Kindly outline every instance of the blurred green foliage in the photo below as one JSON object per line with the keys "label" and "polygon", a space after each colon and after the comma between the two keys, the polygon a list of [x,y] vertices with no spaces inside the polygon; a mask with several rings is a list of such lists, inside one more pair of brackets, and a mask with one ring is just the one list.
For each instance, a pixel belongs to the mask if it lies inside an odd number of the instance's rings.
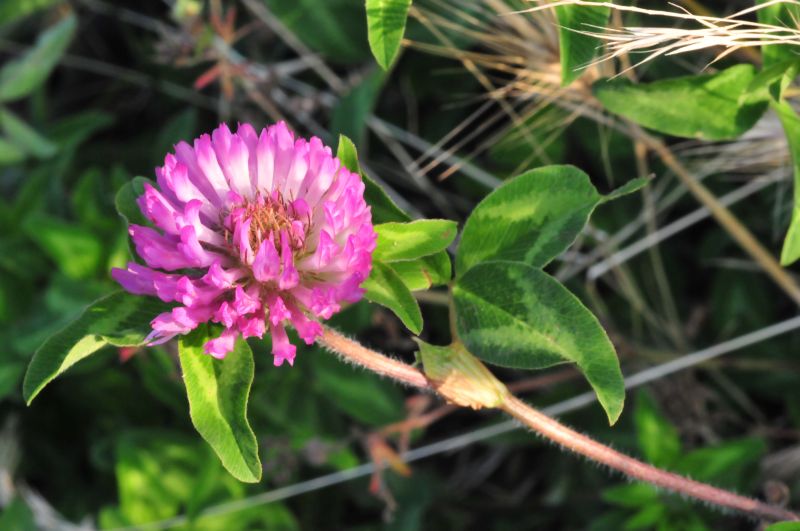
{"label": "blurred green foliage", "polygon": [[[409,478],[388,470],[382,474],[382,498],[371,493],[368,477],[268,504],[247,501],[251,496],[369,462],[367,435],[408,416],[410,391],[343,363],[315,347],[301,350],[294,367],[271,367],[268,344],[251,342],[256,366],[249,412],[265,470],[261,484],[245,485],[232,478],[193,429],[174,347],[130,351],[108,346],[48,388],[29,409],[24,403],[21,377],[35,350],[92,302],[116,289],[107,272],[130,259],[125,223],[115,212],[115,194],[136,186],[135,176],[150,177],[174,142],[192,139],[222,121],[271,122],[238,80],[234,101],[226,101],[217,85],[195,90],[192,83],[213,65],[193,48],[185,60],[182,38],[192,33],[193,2],[180,2],[172,12],[161,3],[121,2],[113,4],[168,26],[166,33],[137,26],[125,12],[91,8],[95,1],[15,0],[0,3],[0,370],[0,469],[11,478],[15,491],[0,515],[0,529],[36,529],[32,491],[67,521],[91,519],[104,529],[175,518],[178,528],[234,530],[259,529],[747,529],[750,524],[636,484],[627,484],[520,431],[414,464]],[[657,465],[757,497],[770,477],[797,491],[800,477],[776,452],[795,446],[800,422],[796,333],[758,344],[684,378],[676,376],[635,399],[613,430],[607,426],[599,406],[567,416],[567,422]],[[360,78],[330,110],[312,98],[292,125],[308,134],[300,117],[308,109],[329,134],[329,145],[340,132],[357,139],[363,159],[407,201],[426,215],[463,220],[488,189],[457,171],[438,184],[454,214],[446,214],[398,168],[392,152],[366,123],[372,112],[433,145],[485,102],[484,90],[462,62],[412,49],[403,50],[390,74],[377,73],[369,51],[363,0],[265,0],[264,4],[287,30],[343,77]],[[570,281],[569,287],[591,303],[622,352],[622,365],[632,371],[767,325],[797,312],[773,285],[751,269],[728,236],[710,220],[665,241],[651,254],[645,253],[599,282]],[[625,137],[585,117],[564,126],[565,110],[546,105],[523,114],[529,130],[512,122],[465,141],[465,153],[491,135],[496,140],[486,154],[468,160],[502,179],[543,163],[574,163],[589,174],[598,190],[607,191],[637,175],[634,148]],[[409,359],[414,348],[393,316],[361,302],[335,318],[335,325],[371,345]],[[763,193],[735,206],[735,212],[771,249],[779,249],[791,208],[790,194]],[[257,64],[271,65],[296,59],[295,51],[239,2],[236,27],[252,27],[235,49]],[[575,250],[589,252],[596,238],[623,228],[641,212],[641,199],[633,195],[597,209],[592,221],[593,236],[580,236]],[[494,418],[458,413],[408,435],[415,446],[491,423]],[[654,260],[661,260],[685,344],[672,342],[667,304],[654,285]],[[450,338],[445,309],[424,303],[425,339],[442,345]],[[535,394],[535,404],[551,404],[588,389],[575,379]],[[439,27],[452,45],[488,53],[478,34]],[[667,57],[643,72],[645,82],[685,71],[685,64]],[[429,27],[411,18],[405,35],[419,43],[439,43]],[[489,19],[482,2],[455,3],[467,23]],[[691,198],[680,196],[660,220],[669,221],[698,208]],[[728,175],[709,177],[708,186],[719,196],[740,185]],[[304,69],[296,79],[327,94],[322,81]],[[213,35],[206,5],[200,5],[200,35]],[[504,379],[519,379],[515,371],[501,370]],[[665,173],[656,161],[649,170]]]}

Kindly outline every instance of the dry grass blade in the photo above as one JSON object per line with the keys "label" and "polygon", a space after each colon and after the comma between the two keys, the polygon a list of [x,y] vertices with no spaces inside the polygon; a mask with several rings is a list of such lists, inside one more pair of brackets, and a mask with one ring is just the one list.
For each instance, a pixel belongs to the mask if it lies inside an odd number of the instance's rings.
{"label": "dry grass blade", "polygon": [[794,27],[765,24],[740,18],[777,4],[800,6],[798,0],[773,0],[732,14],[726,17],[707,16],[694,14],[681,7],[671,3],[678,11],[655,10],[614,4],[609,2],[592,2],[580,0],[562,0],[550,4],[538,6],[521,12],[533,13],[559,6],[571,5],[608,7],[620,12],[628,12],[695,22],[699,27],[691,28],[649,26],[645,27],[633,26],[618,29],[608,28],[601,31],[594,31],[590,28],[575,31],[605,41],[607,52],[596,60],[594,64],[636,53],[646,53],[645,58],[624,69],[620,74],[661,56],[683,54],[711,48],[724,49],[716,55],[712,63],[738,50],[749,47],[764,46],[780,44],[800,47],[800,21],[794,20]]}

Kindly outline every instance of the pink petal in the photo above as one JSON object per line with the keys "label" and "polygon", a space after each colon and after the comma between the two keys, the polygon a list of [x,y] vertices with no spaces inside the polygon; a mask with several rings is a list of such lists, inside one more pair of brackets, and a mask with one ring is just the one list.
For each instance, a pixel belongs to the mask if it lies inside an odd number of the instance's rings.
{"label": "pink petal", "polygon": [[278,284],[280,289],[287,290],[296,286],[299,282],[299,275],[293,264],[293,257],[292,250],[290,246],[290,239],[286,231],[281,231],[281,257],[283,264],[283,270],[280,276]]}
{"label": "pink petal", "polygon": [[204,348],[204,352],[212,356],[217,359],[224,359],[228,353],[234,350],[236,340],[239,334],[236,330],[228,328],[223,331],[220,336],[205,343]]}
{"label": "pink petal", "polygon": [[252,265],[253,273],[256,279],[260,282],[267,282],[275,280],[279,276],[281,266],[280,257],[270,235],[262,241]]}
{"label": "pink petal", "polygon": [[270,329],[272,340],[272,351],[274,358],[274,366],[281,366],[285,360],[291,365],[293,364],[296,353],[296,347],[289,342],[285,329],[282,325],[278,325],[278,326],[270,324]]}

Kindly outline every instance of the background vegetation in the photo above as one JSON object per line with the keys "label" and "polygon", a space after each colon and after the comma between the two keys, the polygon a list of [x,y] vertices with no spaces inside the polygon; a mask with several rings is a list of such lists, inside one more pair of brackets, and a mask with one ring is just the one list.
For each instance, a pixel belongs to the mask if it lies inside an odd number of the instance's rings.
{"label": "background vegetation", "polygon": [[[768,113],[742,137],[724,141],[665,139],[664,153],[620,129],[593,96],[591,84],[625,69],[628,55],[593,66],[563,87],[556,19],[551,11],[513,13],[531,4],[507,0],[418,0],[412,8],[401,57],[387,74],[371,57],[362,0],[286,0],[106,2],[99,0],[10,0],[0,4],[0,410],[0,529],[167,527],[207,529],[751,529],[754,525],[636,484],[628,484],[488,415],[458,411],[346,365],[313,347],[300,351],[294,367],[272,368],[264,344],[252,343],[258,362],[249,413],[265,465],[264,482],[247,486],[230,477],[191,426],[174,347],[134,350],[109,347],[50,386],[29,408],[22,399],[21,378],[34,350],[93,300],[114,290],[108,271],[128,261],[126,225],[113,208],[115,193],[136,175],[150,176],[174,143],[210,130],[222,121],[263,125],[283,118],[302,135],[317,135],[333,145],[341,132],[356,141],[364,167],[411,216],[442,217],[462,222],[479,200],[506,178],[539,164],[572,163],[587,172],[604,193],[637,176],[655,175],[649,188],[599,208],[574,247],[548,267],[598,315],[616,345],[626,376],[655,367],[633,384],[620,422],[611,429],[599,405],[581,398],[589,387],[571,368],[557,367],[534,375],[496,370],[530,400],[598,439],[662,467],[747,494],[791,504],[800,479],[800,389],[796,351],[800,343],[792,294],[777,286],[690,193],[677,167],[703,182],[775,257],[779,255],[792,212],[792,172],[786,136],[775,114]],[[335,325],[379,349],[412,361],[415,345],[392,313],[361,302],[335,318]],[[652,81],[745,63],[763,65],[760,49],[742,48],[709,67],[719,49],[656,58],[631,72],[636,80]],[[444,291],[419,295],[425,319],[424,339],[440,345],[449,339]],[[752,3],[679,1],[698,14],[727,15]],[[613,12],[611,27],[642,24],[642,14]],[[715,346],[722,356],[702,363],[690,354]],[[791,105],[799,94],[794,84],[784,90]],[[691,98],[663,105],[691,105]]]}

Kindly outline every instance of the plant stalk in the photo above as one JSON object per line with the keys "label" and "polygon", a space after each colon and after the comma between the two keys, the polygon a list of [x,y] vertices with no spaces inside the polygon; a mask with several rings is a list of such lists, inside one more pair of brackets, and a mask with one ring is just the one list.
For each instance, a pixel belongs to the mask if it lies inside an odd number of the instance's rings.
{"label": "plant stalk", "polygon": [[522,423],[551,441],[591,460],[605,465],[632,478],[718,506],[725,507],[757,518],[776,521],[789,520],[799,520],[798,515],[783,508],[777,507],[663,470],[621,453],[561,424],[556,420],[536,410],[512,395],[500,408]]}
{"label": "plant stalk", "polygon": [[[716,506],[728,508],[754,518],[774,521],[791,520],[800,520],[798,515],[788,510],[774,506],[665,471],[621,453],[565,426],[556,420],[541,413],[511,394],[497,407],[549,440],[591,460],[605,465],[630,477]],[[387,376],[407,385],[434,392],[436,388],[422,372],[409,365],[367,348],[329,328],[325,328],[318,343],[336,353],[345,360],[356,364],[383,376]]]}

